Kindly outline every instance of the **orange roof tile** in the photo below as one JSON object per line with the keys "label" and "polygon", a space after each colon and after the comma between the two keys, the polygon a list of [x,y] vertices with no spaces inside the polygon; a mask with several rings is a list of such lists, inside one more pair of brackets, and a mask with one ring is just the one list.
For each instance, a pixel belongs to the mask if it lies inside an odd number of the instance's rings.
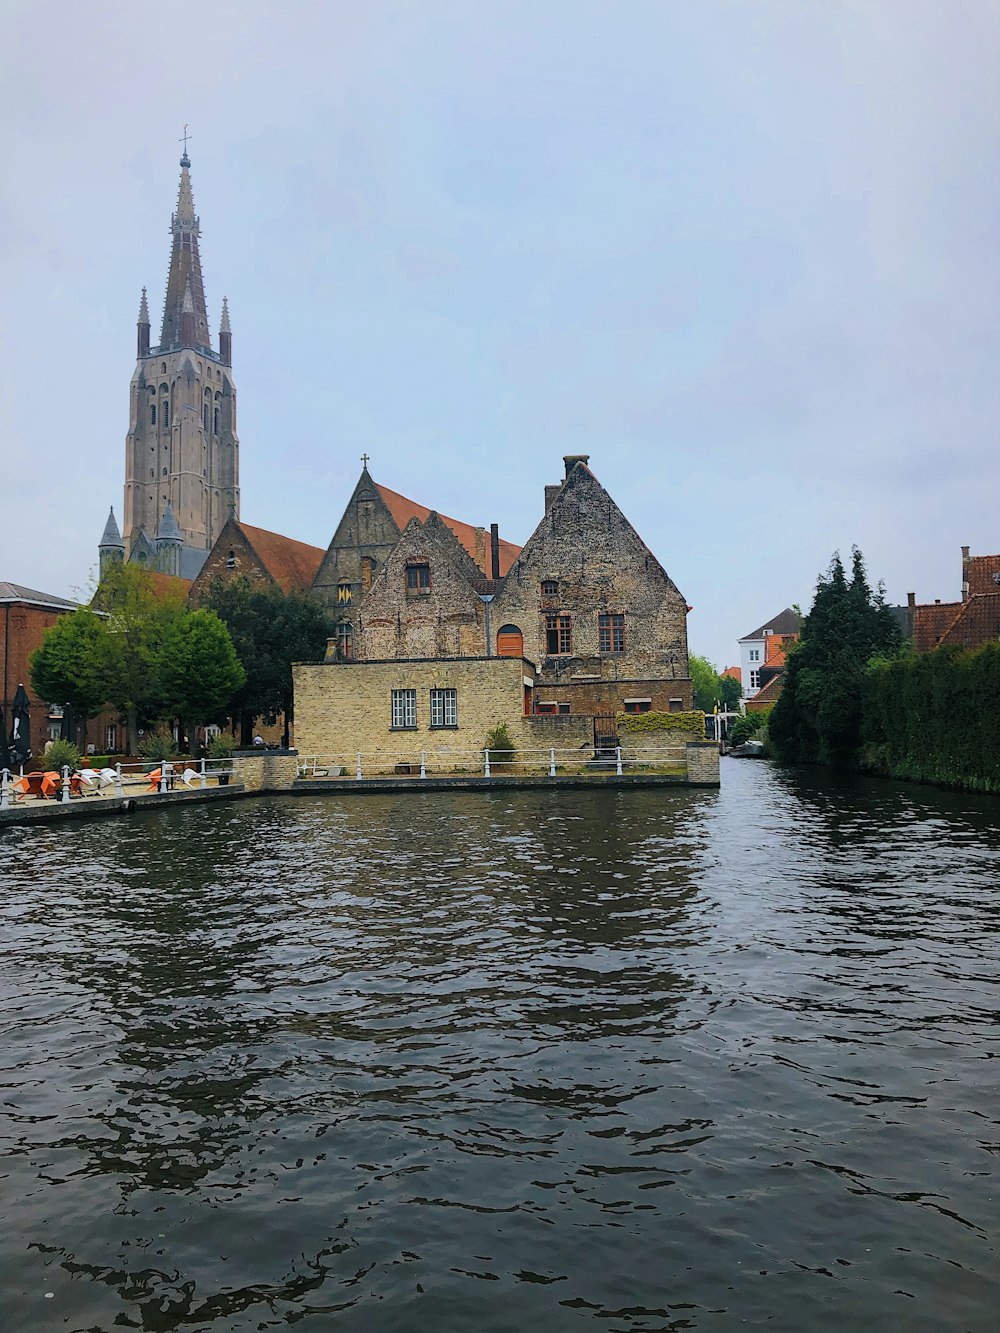
{"label": "orange roof tile", "polygon": [[[490,534],[488,529],[478,528],[441,514],[442,521],[449,527],[463,547],[484,573],[489,574],[489,552]],[[401,532],[414,517],[424,522],[432,511],[424,506],[401,495],[376,482],[376,488]],[[499,561],[501,577],[505,576],[523,548],[501,538],[499,545]]]}
{"label": "orange roof tile", "polygon": [[968,648],[977,648],[1000,637],[1000,591],[971,596],[967,601],[961,603],[956,614],[940,635],[939,644]]}
{"label": "orange roof tile", "polygon": [[983,556],[970,557],[968,564],[968,570],[969,596],[980,594],[995,594],[998,589],[998,582],[994,575],[1000,575],[1000,555],[987,555]]}
{"label": "orange roof tile", "polygon": [[721,674],[723,678],[734,678],[737,682],[742,683],[742,672],[740,666],[729,666]]}
{"label": "orange roof tile", "polygon": [[324,550],[284,536],[240,522],[239,526],[267,570],[284,593],[304,590],[311,587],[325,554]]}
{"label": "orange roof tile", "polygon": [[914,607],[913,628],[914,649],[919,652],[928,652],[934,649],[962,606],[961,602],[947,603],[936,602],[929,604],[921,604]]}
{"label": "orange roof tile", "polygon": [[776,702],[782,691],[784,680],[784,672],[776,675],[764,685],[760,689],[756,695],[746,701],[745,706],[748,711],[756,711],[769,706]]}
{"label": "orange roof tile", "polygon": [[785,663],[788,646],[799,638],[798,634],[773,634],[765,637],[765,666],[779,666]]}
{"label": "orange roof tile", "polygon": [[155,571],[148,571],[151,587],[155,598],[159,601],[175,600],[184,601],[194,581]]}

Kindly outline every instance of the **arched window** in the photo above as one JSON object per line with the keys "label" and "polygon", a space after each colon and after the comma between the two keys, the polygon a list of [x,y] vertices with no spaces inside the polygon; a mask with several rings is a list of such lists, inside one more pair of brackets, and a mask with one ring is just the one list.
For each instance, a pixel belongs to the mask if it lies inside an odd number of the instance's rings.
{"label": "arched window", "polygon": [[155,402],[150,403],[150,425],[156,425],[157,417],[157,412]]}
{"label": "arched window", "polygon": [[497,631],[497,656],[502,657],[523,657],[523,636],[521,630],[514,624],[505,624]]}
{"label": "arched window", "polygon": [[219,432],[219,410],[217,406],[214,410],[213,423],[213,433],[218,436]]}
{"label": "arched window", "polygon": [[166,362],[161,362],[161,373],[165,375],[167,372]]}
{"label": "arched window", "polygon": [[163,427],[168,427],[170,423],[170,412],[168,399],[164,398],[161,404],[161,422]]}

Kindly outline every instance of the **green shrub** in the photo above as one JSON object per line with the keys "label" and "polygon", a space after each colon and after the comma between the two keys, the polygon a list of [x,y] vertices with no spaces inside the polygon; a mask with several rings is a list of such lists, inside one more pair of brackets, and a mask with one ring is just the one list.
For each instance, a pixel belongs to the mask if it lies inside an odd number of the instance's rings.
{"label": "green shrub", "polygon": [[80,766],[82,757],[78,747],[68,741],[60,740],[53,741],[46,750],[43,756],[43,766],[45,771],[57,771],[61,772],[64,766],[68,766],[73,771]]}
{"label": "green shrub", "polygon": [[145,735],[139,744],[139,753],[142,758],[147,760],[161,763],[171,758],[176,752],[176,745],[171,735],[158,732],[153,732]]}
{"label": "green shrub", "polygon": [[231,758],[234,752],[234,746],[230,736],[222,732],[212,737],[206,749],[206,758],[210,760],[223,760]]}
{"label": "green shrub", "polygon": [[705,713],[699,710],[693,710],[685,712],[669,713],[654,711],[639,714],[619,713],[616,718],[617,730],[629,733],[652,733],[660,731],[677,730],[690,731],[703,738],[705,733]]}
{"label": "green shrub", "polygon": [[515,748],[506,722],[501,722],[487,732],[484,743],[484,748],[490,751],[491,760],[498,762],[511,762],[514,756]]}

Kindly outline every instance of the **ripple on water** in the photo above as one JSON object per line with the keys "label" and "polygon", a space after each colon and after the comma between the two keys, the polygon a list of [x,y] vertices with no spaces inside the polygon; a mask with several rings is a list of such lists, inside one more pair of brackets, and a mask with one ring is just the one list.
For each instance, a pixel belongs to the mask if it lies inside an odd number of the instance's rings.
{"label": "ripple on water", "polygon": [[304,1322],[318,1329],[731,1329],[993,1330],[999,1295],[995,1252],[997,840],[992,800],[729,762],[721,793],[565,792],[279,800],[146,813],[126,822],[6,833],[0,990],[4,1224],[0,1263],[10,1328],[257,1330]]}

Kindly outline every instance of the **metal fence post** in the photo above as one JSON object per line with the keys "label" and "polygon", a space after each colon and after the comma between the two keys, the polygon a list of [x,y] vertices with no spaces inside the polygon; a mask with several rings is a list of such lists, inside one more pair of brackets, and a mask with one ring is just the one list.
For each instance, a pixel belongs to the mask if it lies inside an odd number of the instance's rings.
{"label": "metal fence post", "polygon": [[616,776],[622,776],[622,753],[621,748],[619,745],[616,749]]}
{"label": "metal fence post", "polygon": [[488,748],[484,751],[485,759],[485,769],[484,776],[489,779],[491,775],[490,766],[490,752]]}
{"label": "metal fence post", "polygon": [[556,777],[555,756],[555,749],[550,749],[549,777]]}
{"label": "metal fence post", "polygon": [[207,787],[206,760],[203,756],[200,762],[200,786],[203,790]]}
{"label": "metal fence post", "polygon": [[420,774],[421,779],[426,779],[426,755],[425,751],[421,751]]}
{"label": "metal fence post", "polygon": [[361,752],[357,752],[357,760],[356,779],[360,781],[362,778],[362,756]]}
{"label": "metal fence post", "polygon": [[0,809],[5,809],[9,808],[8,787],[10,775],[9,770],[5,769],[0,772]]}
{"label": "metal fence post", "polygon": [[70,799],[70,790],[69,769],[69,765],[64,765],[62,771],[63,775],[62,794],[61,799],[62,803],[68,803]]}
{"label": "metal fence post", "polygon": [[168,789],[168,780],[171,769],[171,764],[164,762],[161,766],[161,771],[159,787],[160,793],[166,793]]}
{"label": "metal fence post", "polygon": [[116,797],[121,798],[123,794],[122,784],[121,765],[120,761],[116,763],[115,770],[115,791]]}

